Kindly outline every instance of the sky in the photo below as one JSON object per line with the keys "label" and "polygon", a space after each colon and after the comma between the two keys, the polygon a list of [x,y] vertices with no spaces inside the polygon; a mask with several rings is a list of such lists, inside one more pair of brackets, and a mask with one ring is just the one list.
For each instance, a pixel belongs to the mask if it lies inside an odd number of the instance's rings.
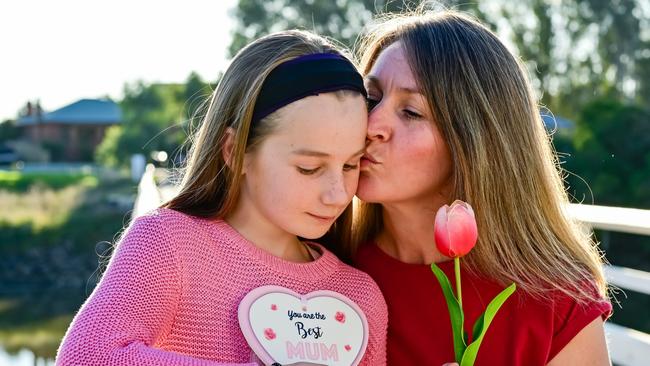
{"label": "sky", "polygon": [[230,14],[238,0],[186,0],[182,1],[120,0],[103,1],[91,0],[21,0],[0,2],[0,121],[14,118],[27,101],[39,101],[45,111],[54,110],[83,98],[97,98],[107,96],[120,100],[125,83],[138,81],[171,83],[184,82],[193,70],[207,81],[214,81],[228,64],[227,53],[235,23]]}

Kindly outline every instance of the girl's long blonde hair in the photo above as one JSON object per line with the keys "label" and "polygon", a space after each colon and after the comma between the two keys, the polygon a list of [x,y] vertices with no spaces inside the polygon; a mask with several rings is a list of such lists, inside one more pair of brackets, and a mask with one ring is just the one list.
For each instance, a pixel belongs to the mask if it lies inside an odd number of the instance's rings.
{"label": "girl's long blonde hair", "polygon": [[[343,52],[327,39],[308,32],[293,30],[274,33],[256,40],[238,52],[227,69],[211,97],[207,111],[196,134],[190,139],[191,145],[187,162],[181,173],[182,179],[178,195],[162,206],[195,216],[213,218],[223,218],[233,210],[239,197],[242,178],[242,170],[245,153],[253,151],[265,137],[272,133],[278,122],[275,112],[252,125],[251,121],[255,103],[265,79],[275,67],[294,58],[311,54],[328,52],[346,56]],[[344,212],[325,236],[318,240],[344,259],[348,258],[347,253],[341,250],[341,243],[350,241],[350,233],[352,214],[350,205]],[[222,151],[226,135],[226,131],[230,128],[234,131],[234,143],[230,165],[226,165]],[[350,91],[342,90],[337,94],[345,94]]]}
{"label": "girl's long blonde hair", "polygon": [[[489,277],[504,285],[514,282],[524,291],[539,297],[557,289],[581,302],[606,298],[606,287],[602,267],[602,257],[588,230],[567,215],[565,210],[569,202],[561,177],[558,161],[543,123],[524,67],[492,32],[471,17],[454,11],[385,16],[364,35],[359,45],[362,72],[367,75],[381,51],[394,42],[400,41],[405,49],[410,66],[427,99],[435,121],[450,149],[453,167],[453,199],[465,200],[474,207],[479,230],[479,243],[465,258],[466,268],[475,273]],[[355,211],[353,248],[376,237],[383,228],[381,204],[359,202]]]}

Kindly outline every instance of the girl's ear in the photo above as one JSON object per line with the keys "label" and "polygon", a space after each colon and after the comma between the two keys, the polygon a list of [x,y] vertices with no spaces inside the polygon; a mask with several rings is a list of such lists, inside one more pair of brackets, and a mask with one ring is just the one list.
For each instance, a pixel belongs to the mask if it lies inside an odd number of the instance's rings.
{"label": "girl's ear", "polygon": [[236,131],[231,127],[227,127],[224,138],[224,142],[221,153],[225,163],[228,168],[232,169],[233,161],[232,163],[233,156],[233,152],[235,143]]}

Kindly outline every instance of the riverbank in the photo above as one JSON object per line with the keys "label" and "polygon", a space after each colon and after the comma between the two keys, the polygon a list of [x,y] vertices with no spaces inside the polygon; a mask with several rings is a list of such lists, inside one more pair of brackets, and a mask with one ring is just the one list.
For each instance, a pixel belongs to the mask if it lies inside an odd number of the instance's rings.
{"label": "riverbank", "polygon": [[123,227],[128,223],[136,192],[136,186],[127,176],[114,172],[46,172],[30,173],[1,171],[0,176],[0,234],[0,346],[9,354],[16,354],[27,349],[39,358],[48,359],[53,358],[59,343],[73,316],[95,285],[102,267],[111,254],[112,245]]}

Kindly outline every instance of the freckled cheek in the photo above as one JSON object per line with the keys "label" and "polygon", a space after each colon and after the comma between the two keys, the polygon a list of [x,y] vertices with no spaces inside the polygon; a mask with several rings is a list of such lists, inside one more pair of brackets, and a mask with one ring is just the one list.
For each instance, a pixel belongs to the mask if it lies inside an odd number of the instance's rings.
{"label": "freckled cheek", "polygon": [[294,208],[308,209],[318,201],[319,201],[323,190],[321,184],[307,176],[303,177],[296,175],[294,175],[292,179],[287,180],[287,177],[279,177],[279,185],[283,191],[282,194],[277,196],[278,205],[296,207]]}
{"label": "freckled cheek", "polygon": [[295,206],[295,202],[299,200],[299,196],[303,193],[295,187],[300,187],[300,181],[290,169],[283,170],[277,167],[272,173],[267,176],[266,187],[259,187],[269,193],[268,202],[276,207],[280,207]]}
{"label": "freckled cheek", "polygon": [[420,145],[420,146],[406,142],[407,143],[402,144],[402,147],[396,155],[398,158],[393,163],[404,168],[410,169],[423,169],[431,165],[432,162],[436,160],[437,156],[437,152],[429,145],[424,146]]}

